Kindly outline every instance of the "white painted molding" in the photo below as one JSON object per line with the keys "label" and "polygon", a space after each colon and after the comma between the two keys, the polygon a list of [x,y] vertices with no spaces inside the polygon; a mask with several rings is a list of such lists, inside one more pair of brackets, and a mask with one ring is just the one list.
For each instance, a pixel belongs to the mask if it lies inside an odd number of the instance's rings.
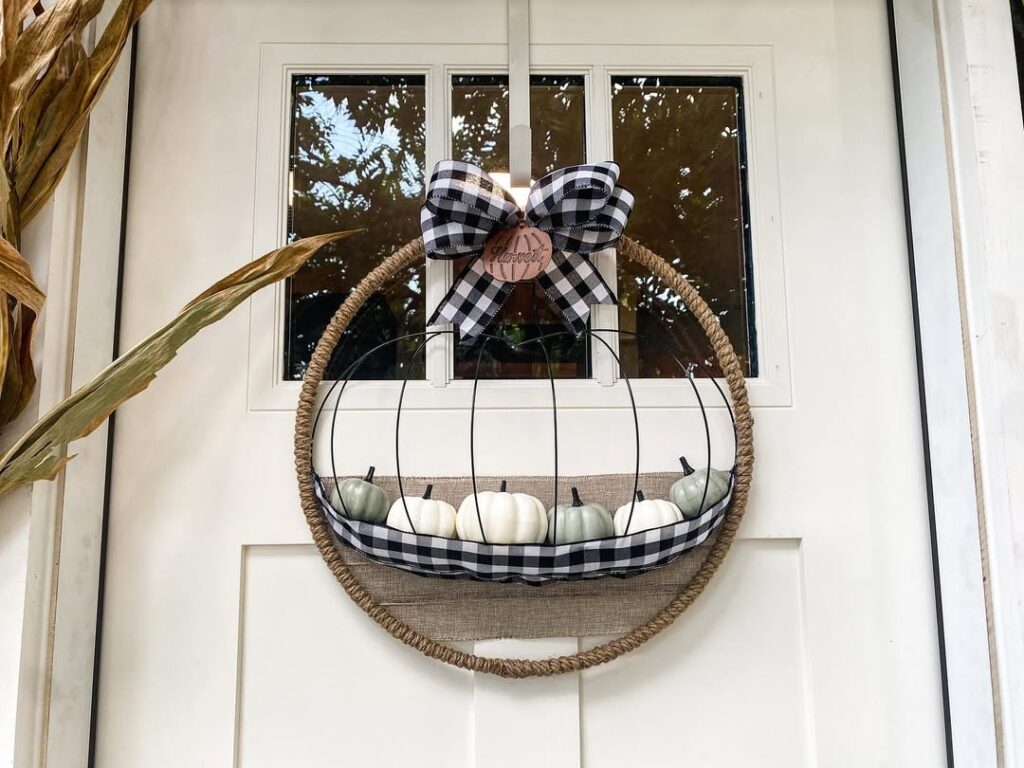
{"label": "white painted molding", "polygon": [[[64,479],[62,541],[54,616],[55,629],[51,654],[52,682],[47,720],[61,725],[46,732],[47,766],[84,767],[88,764],[94,672],[109,429],[110,421],[73,447],[76,458],[66,467]],[[83,191],[79,255],[80,270],[70,387],[72,391],[85,384],[113,360],[114,348],[126,139],[131,47],[130,40],[104,95],[94,111],[85,143],[87,162],[82,179]]]}
{"label": "white painted molding", "polygon": [[919,355],[922,409],[929,490],[947,720],[947,748],[951,765],[982,768],[996,765],[995,715],[993,705],[981,547],[971,434],[971,422],[961,324],[954,214],[947,163],[940,62],[931,0],[897,0],[893,5],[896,50],[899,59],[898,80],[901,99],[911,261]]}
{"label": "white painted molding", "polygon": [[1024,134],[1016,71],[1009,3],[1004,0],[936,0],[944,69],[950,156],[954,171],[963,301],[966,311],[968,372],[974,415],[973,429],[987,559],[987,579],[1001,766],[1020,766],[1024,758],[1024,637],[1022,633],[1021,599],[1024,594],[1024,415],[1024,219],[1020,214],[1024,176]]}
{"label": "white painted molding", "polygon": [[[580,718],[580,674],[574,673],[516,681],[512,686],[504,679],[490,674],[474,673],[475,721],[473,725],[475,765],[488,768],[577,768],[581,767]],[[549,639],[492,640],[475,642],[474,653],[482,656],[527,659],[542,659],[578,653],[581,647],[577,638],[553,638]],[[543,734],[543,738],[510,738],[511,734]]]}
{"label": "white painted molding", "polygon": [[[56,570],[60,555],[63,478],[59,476],[56,481],[37,483],[31,487],[29,510],[30,519],[15,740],[15,766],[41,766],[43,758],[42,745],[47,727],[46,715],[51,679],[49,663]],[[74,332],[73,304],[77,289],[76,239],[78,208],[78,177],[82,168],[80,151],[76,151],[65,178],[58,188],[54,199],[27,230],[23,239],[23,251],[40,259],[47,253],[45,268],[36,260],[37,275],[46,275],[44,282],[47,298],[41,318],[43,334],[35,340],[40,372],[37,384],[39,406],[33,417],[38,418],[66,396],[70,369],[70,339]]]}
{"label": "white painted molding", "polygon": [[951,764],[959,766],[1019,765],[1024,675],[1016,541],[1021,542],[1024,525],[1014,526],[1012,511],[1024,498],[1024,414],[1016,404],[1021,402],[1022,351],[1024,266],[1019,257],[1024,247],[1024,226],[1017,210],[1024,181],[1024,144],[1008,3],[993,0],[895,0],[894,5],[906,149],[906,165],[914,257],[922,379],[931,480],[937,572],[941,601]]}
{"label": "white painted molding", "polygon": [[[13,765],[20,766],[86,766],[88,762],[103,508],[104,504],[108,426],[104,424],[87,438],[74,444],[75,459],[54,483],[36,483],[31,490],[31,517]],[[33,225],[25,246],[26,253],[48,252],[47,297],[43,318],[43,337],[36,340],[42,352],[38,417],[111,362],[113,350],[129,70],[130,42],[94,112],[87,132],[52,203]],[[98,19],[103,26],[113,11],[110,3]]]}

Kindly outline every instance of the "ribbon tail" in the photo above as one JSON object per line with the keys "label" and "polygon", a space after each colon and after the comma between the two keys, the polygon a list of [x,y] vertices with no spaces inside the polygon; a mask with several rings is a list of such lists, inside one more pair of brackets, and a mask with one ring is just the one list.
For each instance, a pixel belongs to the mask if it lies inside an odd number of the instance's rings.
{"label": "ribbon tail", "polygon": [[618,304],[615,295],[587,257],[575,252],[555,251],[544,272],[537,277],[537,281],[560,314],[566,326],[577,335],[583,333],[586,329],[591,306],[595,304]]}
{"label": "ribbon tail", "polygon": [[452,324],[457,328],[462,343],[469,344],[490,325],[511,293],[515,284],[499,281],[485,271],[479,258],[473,258],[454,280],[452,286],[432,314],[426,325]]}

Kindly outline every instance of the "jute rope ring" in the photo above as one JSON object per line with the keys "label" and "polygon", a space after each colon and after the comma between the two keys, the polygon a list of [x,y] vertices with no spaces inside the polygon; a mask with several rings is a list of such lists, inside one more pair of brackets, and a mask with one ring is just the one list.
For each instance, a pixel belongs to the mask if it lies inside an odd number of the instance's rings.
{"label": "jute rope ring", "polygon": [[752,419],[743,371],[734,350],[714,313],[690,283],[661,257],[631,239],[623,237],[617,245],[617,255],[646,268],[676,292],[704,330],[729,387],[735,416],[736,438],[736,470],[732,504],[708,556],[692,579],[653,618],[622,636],[587,651],[540,660],[483,657],[461,651],[422,635],[395,617],[371,595],[344,563],[313,490],[312,465],[312,425],[319,387],[327,365],[343,332],[369,297],[405,269],[425,257],[422,239],[411,241],[382,262],[359,283],[335,313],[315,349],[305,375],[296,413],[295,461],[302,507],[316,546],[333,574],[355,603],[392,636],[430,657],[467,670],[512,678],[546,676],[583,670],[612,660],[635,649],[669,626],[702,592],[729,551],[746,508],[752,475],[753,457]]}

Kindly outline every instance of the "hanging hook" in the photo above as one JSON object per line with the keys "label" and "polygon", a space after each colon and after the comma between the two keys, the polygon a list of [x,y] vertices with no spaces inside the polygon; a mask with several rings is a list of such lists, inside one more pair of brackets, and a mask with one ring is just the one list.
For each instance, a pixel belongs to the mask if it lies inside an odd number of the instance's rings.
{"label": "hanging hook", "polygon": [[532,135],[530,124],[530,16],[529,0],[507,0],[508,16],[508,26],[509,114],[509,163],[510,187],[529,187],[532,173],[531,163]]}

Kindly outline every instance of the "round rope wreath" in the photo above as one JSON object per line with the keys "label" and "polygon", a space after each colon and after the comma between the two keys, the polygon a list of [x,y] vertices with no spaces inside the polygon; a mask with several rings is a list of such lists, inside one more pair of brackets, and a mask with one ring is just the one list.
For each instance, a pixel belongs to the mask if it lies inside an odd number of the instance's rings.
{"label": "round rope wreath", "polygon": [[539,660],[485,657],[466,653],[426,637],[399,620],[367,590],[345,564],[334,541],[312,486],[312,424],[319,385],[338,340],[367,299],[403,270],[424,258],[423,241],[418,238],[400,248],[360,281],[334,315],[316,347],[305,375],[296,413],[295,460],[302,507],[316,545],[328,567],[353,601],[391,635],[427,656],[464,669],[515,678],[552,675],[583,670],[610,661],[627,652],[632,651],[666,628],[693,603],[709,582],[730,549],[747,504],[753,465],[752,419],[743,371],[732,346],[715,315],[693,286],[663,258],[626,236],[617,243],[617,255],[646,268],[679,295],[706,333],[728,385],[735,413],[736,441],[736,467],[732,506],[706,559],[691,580],[653,618],[624,635],[592,649],[574,654]]}

